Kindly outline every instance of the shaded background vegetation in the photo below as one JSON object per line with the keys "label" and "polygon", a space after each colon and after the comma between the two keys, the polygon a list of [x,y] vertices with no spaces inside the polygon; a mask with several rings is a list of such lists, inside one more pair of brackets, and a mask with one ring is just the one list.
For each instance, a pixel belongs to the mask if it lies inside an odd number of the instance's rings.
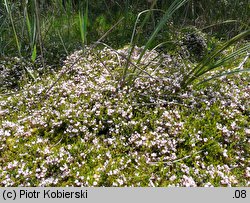
{"label": "shaded background vegetation", "polygon": [[[37,59],[42,54],[43,59],[50,64],[57,64],[60,58],[66,55],[73,50],[78,49],[83,45],[81,37],[81,17],[85,16],[87,11],[86,31],[86,39],[84,44],[89,44],[97,40],[115,24],[119,19],[124,18],[107,36],[104,41],[114,47],[121,47],[127,44],[130,40],[134,24],[138,13],[146,9],[152,8],[153,1],[147,0],[103,0],[97,1],[75,0],[36,0],[8,1],[0,0],[0,55],[3,56],[9,55],[14,56],[18,55],[18,51],[12,25],[6,9],[6,3],[9,5],[20,47],[21,54],[23,57]],[[249,0],[212,0],[208,1],[202,0],[190,0],[173,15],[170,22],[166,26],[159,34],[154,43],[155,45],[163,41],[173,40],[182,29],[189,26],[193,26],[220,39],[227,39],[246,29],[249,25],[249,19],[250,7]],[[157,11],[153,11],[146,25],[141,29],[142,37],[138,41],[139,45],[143,45],[146,41],[163,15],[163,12]],[[172,0],[157,0],[154,8],[165,11],[173,2]],[[34,46],[36,49],[34,54]]]}

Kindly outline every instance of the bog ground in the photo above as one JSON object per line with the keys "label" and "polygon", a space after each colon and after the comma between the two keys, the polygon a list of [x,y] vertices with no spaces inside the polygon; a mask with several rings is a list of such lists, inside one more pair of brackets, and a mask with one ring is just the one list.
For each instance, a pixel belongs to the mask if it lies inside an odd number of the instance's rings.
{"label": "bog ground", "polygon": [[[250,186],[250,88],[249,57],[250,49],[249,38],[248,1],[202,1],[198,4],[194,1],[183,0],[169,1],[120,1],[102,2],[74,1],[74,4],[57,1],[44,2],[30,1],[18,3],[11,1],[0,1],[0,34],[0,186],[144,186],[156,187],[163,186],[205,187],[220,186]],[[213,10],[213,2],[219,12]],[[227,8],[230,12],[222,9]]]}

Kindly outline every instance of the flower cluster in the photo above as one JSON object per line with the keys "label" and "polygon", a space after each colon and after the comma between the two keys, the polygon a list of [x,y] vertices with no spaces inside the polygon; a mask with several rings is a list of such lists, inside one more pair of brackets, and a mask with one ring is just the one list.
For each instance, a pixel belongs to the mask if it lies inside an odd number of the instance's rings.
{"label": "flower cluster", "polygon": [[[41,78],[34,83],[29,83],[24,86],[22,91],[12,95],[1,95],[0,100],[0,186],[167,186],[225,186],[245,185],[249,184],[249,103],[250,99],[249,84],[249,74],[222,78],[219,83],[211,82],[209,86],[198,89],[190,88],[186,91],[175,92],[180,86],[184,66],[180,64],[179,60],[166,55],[161,55],[154,51],[147,51],[142,58],[141,63],[137,64],[142,48],[136,47],[128,62],[128,48],[117,50],[106,48],[101,50],[86,47],[84,51],[77,51],[68,57],[59,73]],[[133,81],[122,84],[124,71],[128,64],[128,70],[127,81]],[[130,74],[138,75],[130,80]]]}

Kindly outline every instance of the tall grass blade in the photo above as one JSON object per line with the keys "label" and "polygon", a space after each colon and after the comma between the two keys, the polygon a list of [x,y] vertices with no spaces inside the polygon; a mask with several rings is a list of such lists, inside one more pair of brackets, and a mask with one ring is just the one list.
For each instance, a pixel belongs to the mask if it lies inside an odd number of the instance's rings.
{"label": "tall grass blade", "polygon": [[37,32],[39,45],[41,54],[43,68],[45,71],[45,63],[43,49],[43,45],[42,36],[40,24],[40,20],[39,7],[37,2],[36,0],[34,1],[35,5],[35,10],[36,22]]}
{"label": "tall grass blade", "polygon": [[250,34],[250,28],[249,30],[245,31],[234,37],[226,42],[220,47],[219,47],[216,49],[201,62],[194,70],[198,75],[200,73],[204,67],[211,63],[211,61],[219,55],[226,49],[233,44],[239,41],[244,38]]}
{"label": "tall grass blade", "polygon": [[181,88],[185,88],[200,76],[222,65],[227,61],[232,58],[238,56],[249,49],[249,45],[248,45],[229,55],[220,60],[219,60],[213,64],[212,61],[231,45],[238,42],[242,39],[250,35],[250,29],[243,32],[229,40],[222,45],[217,48],[210,54],[206,57],[185,76],[181,84]]}
{"label": "tall grass blade", "polygon": [[9,17],[11,22],[12,28],[14,35],[16,43],[16,44],[18,51],[20,58],[21,56],[21,48],[17,34],[13,19],[11,9],[9,8],[9,4],[7,0],[4,0],[4,4]]}
{"label": "tall grass blade", "polygon": [[[159,9],[153,9],[154,6],[156,2],[155,0],[154,2],[151,6],[151,9],[145,10],[141,12],[137,15],[137,18],[135,22],[133,30],[132,35],[130,42],[130,49],[128,49],[128,59],[126,63],[125,67],[123,71],[123,73],[121,85],[122,87],[125,83],[125,80],[127,76],[127,74],[129,67],[129,62],[131,58],[133,52],[138,41],[139,41],[140,35],[141,33],[139,32],[136,36],[136,29],[141,16],[143,14],[147,13],[147,14],[144,19],[139,29],[142,29],[145,25],[150,16],[151,12],[156,11],[160,11],[165,12]],[[135,67],[134,70],[133,69],[132,74],[136,69]]]}
{"label": "tall grass blade", "polygon": [[[148,13],[145,17],[143,22],[141,26],[142,29],[146,23],[147,19],[149,18],[150,12],[155,11],[163,11],[161,12],[166,13],[162,10],[158,9],[154,9],[150,8],[152,9],[145,10],[141,12],[137,15],[136,22],[135,22],[133,30],[132,35],[130,42],[130,45],[136,44],[138,41],[140,37],[140,32],[136,35],[136,29],[138,25],[139,20],[142,14],[147,13]],[[135,39],[135,35],[136,36],[136,40],[133,39]]]}
{"label": "tall grass blade", "polygon": [[[22,60],[21,48],[17,34],[13,19],[11,9],[9,8],[9,4],[7,0],[4,0],[4,4],[9,17],[11,22],[12,28],[14,35],[18,51],[19,56]],[[27,67],[23,66],[24,69],[33,80],[35,80],[35,78],[31,71],[30,70],[29,71]]]}
{"label": "tall grass blade", "polygon": [[189,1],[190,0],[175,0],[167,10],[166,12],[156,27],[156,28],[145,45],[145,46],[142,52],[141,53],[137,63],[140,63],[141,60],[146,51],[149,47],[159,32],[165,25],[169,19],[170,19],[174,12],[175,12],[181,7]]}
{"label": "tall grass blade", "polygon": [[214,76],[204,80],[198,83],[197,85],[199,85],[212,80],[218,78],[225,76],[234,74],[239,73],[246,72],[250,72],[250,68],[246,68],[244,69],[235,69],[231,71],[220,73],[222,74],[218,74]]}
{"label": "tall grass blade", "polygon": [[201,30],[205,30],[213,27],[221,25],[226,24],[238,23],[243,25],[244,26],[249,28],[249,24],[248,26],[247,24],[237,20],[228,20],[224,21],[212,24],[205,27],[201,28]]}
{"label": "tall grass blade", "polygon": [[87,43],[87,31],[88,17],[88,0],[87,1],[85,10],[84,19],[84,28],[83,26],[84,30],[84,39],[86,45]]}
{"label": "tall grass blade", "polygon": [[24,13],[26,21],[26,25],[29,37],[29,39],[30,49],[32,50],[31,57],[31,61],[34,63],[37,56],[36,41],[36,18],[34,18],[33,28],[32,29],[32,24],[31,24],[29,16],[27,11],[27,7],[25,7]]}
{"label": "tall grass blade", "polygon": [[80,31],[82,43],[83,46],[83,48],[86,43],[87,45],[87,32],[88,16],[88,1],[87,1],[85,10],[84,14],[84,16],[80,10],[79,13],[79,19]]}
{"label": "tall grass blade", "polygon": [[27,10],[27,6],[24,11],[24,14],[25,16],[27,29],[30,41],[31,41],[32,37],[31,25],[28,13]]}
{"label": "tall grass blade", "polygon": [[83,13],[82,15],[81,11],[79,11],[79,21],[80,33],[83,47],[85,43],[84,31],[83,18]]}
{"label": "tall grass blade", "polygon": [[31,59],[33,63],[35,62],[37,55],[36,43],[33,48]]}
{"label": "tall grass blade", "polygon": [[[213,69],[222,65],[226,62],[241,55],[242,54],[243,54],[248,51],[250,51],[250,42],[249,44],[241,48],[230,54],[229,54],[225,57],[224,57],[216,62],[216,63],[213,64],[208,66],[208,68],[209,66],[208,71]],[[201,73],[202,74],[207,72],[206,70]]]}
{"label": "tall grass blade", "polygon": [[58,35],[60,39],[60,41],[61,41],[64,48],[66,54],[69,55],[68,51],[63,40],[61,35],[59,31],[58,30]]}

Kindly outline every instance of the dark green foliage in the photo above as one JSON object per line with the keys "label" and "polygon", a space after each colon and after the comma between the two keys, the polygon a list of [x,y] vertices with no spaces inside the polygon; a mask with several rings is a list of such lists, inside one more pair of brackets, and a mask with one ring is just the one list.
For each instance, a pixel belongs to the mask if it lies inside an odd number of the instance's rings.
{"label": "dark green foliage", "polygon": [[[41,31],[44,53],[44,57],[49,58],[48,62],[53,61],[53,64],[65,53],[65,48],[70,52],[78,48],[81,44],[81,38],[77,20],[78,14],[80,10],[84,16],[86,1],[70,1],[66,0],[46,1],[40,0],[38,4]],[[238,22],[219,26],[213,26],[205,31],[216,32],[218,37],[231,37],[246,28],[249,22],[248,14],[249,6],[246,0],[236,1],[232,0],[224,1],[201,1],[189,0],[179,11],[174,13],[171,20],[175,27],[180,27],[192,25],[199,28],[226,20],[235,20]],[[89,20],[87,37],[89,43],[95,41],[99,38],[115,24],[121,17],[125,17],[123,23],[119,25],[105,38],[105,42],[116,47],[121,47],[129,42],[131,36],[133,27],[137,14],[142,11],[151,7],[152,4],[146,1],[137,1],[125,0],[127,1],[114,0],[106,1],[89,1],[89,10],[88,15]],[[34,20],[35,6],[33,1],[9,1],[10,9],[12,13],[16,28],[21,50],[23,56],[27,57],[31,57],[34,46],[29,47],[29,38],[25,26],[25,21],[24,10],[27,9],[31,23],[34,24]],[[1,38],[0,40],[1,54],[10,55],[16,55],[16,47],[14,38],[4,5],[4,1],[0,0],[0,14],[2,23],[0,28]],[[162,16],[162,12],[152,12],[146,27],[143,28],[143,36],[138,43],[145,44],[145,43]],[[167,10],[173,1],[162,1],[158,0],[154,8],[163,10]],[[169,36],[169,31],[166,27],[155,40],[154,45],[158,44],[157,40],[161,40],[168,36],[167,39],[175,36]],[[41,55],[38,43],[36,43],[38,47],[36,47],[37,55]],[[55,53],[53,57],[48,56],[50,52],[58,53],[57,57]],[[58,32],[60,32],[62,40],[59,40]],[[53,47],[57,46],[56,51]],[[63,39],[65,47],[62,44]]]}
{"label": "dark green foliage", "polygon": [[190,54],[190,56],[197,60],[203,59],[201,58],[206,54],[207,50],[207,46],[206,41],[202,36],[197,33],[188,33],[184,36],[183,41],[183,46],[185,46]]}

